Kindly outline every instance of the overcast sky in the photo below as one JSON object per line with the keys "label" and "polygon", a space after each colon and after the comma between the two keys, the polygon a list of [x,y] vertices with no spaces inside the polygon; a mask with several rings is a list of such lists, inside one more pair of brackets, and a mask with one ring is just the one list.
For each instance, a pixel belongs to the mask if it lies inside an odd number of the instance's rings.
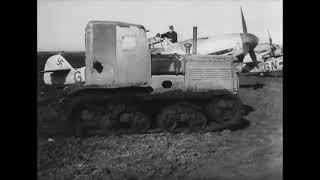
{"label": "overcast sky", "polygon": [[283,32],[283,19],[282,0],[201,0],[103,0],[63,0],[38,0],[37,14],[37,39],[39,51],[74,50],[84,51],[84,33],[85,27],[90,20],[119,21],[144,25],[146,29],[150,29],[153,32],[166,32],[170,24],[174,25],[175,30],[178,34],[178,42],[188,38],[192,38],[192,26],[198,26],[198,30],[199,36],[204,36],[228,33],[238,33],[242,32],[240,8],[241,5],[246,20],[248,32],[255,34],[259,37],[261,43],[268,39],[268,28],[275,43],[282,43]]}

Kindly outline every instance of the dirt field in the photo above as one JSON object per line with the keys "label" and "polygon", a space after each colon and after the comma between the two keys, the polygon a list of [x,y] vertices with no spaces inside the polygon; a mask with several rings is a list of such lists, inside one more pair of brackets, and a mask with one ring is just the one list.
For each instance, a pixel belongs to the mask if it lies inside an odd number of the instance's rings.
{"label": "dirt field", "polygon": [[38,138],[38,179],[45,179],[158,179],[282,179],[282,78],[264,78],[259,81],[265,85],[261,89],[245,88],[241,89],[240,96],[244,103],[250,105],[256,109],[246,117],[251,123],[250,127],[241,130],[206,133],[173,134],[165,133],[138,135],[128,135],[105,137],[92,137],[84,139],[53,137],[54,142],[49,142],[45,139]]}

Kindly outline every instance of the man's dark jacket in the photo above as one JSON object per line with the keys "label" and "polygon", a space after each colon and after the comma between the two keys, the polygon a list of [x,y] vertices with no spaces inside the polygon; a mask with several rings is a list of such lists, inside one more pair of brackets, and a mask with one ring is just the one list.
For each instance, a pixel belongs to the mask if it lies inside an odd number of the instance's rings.
{"label": "man's dark jacket", "polygon": [[174,31],[170,32],[169,30],[169,32],[162,34],[161,33],[161,38],[167,37],[165,38],[171,39],[172,44],[173,43],[177,42],[177,33]]}

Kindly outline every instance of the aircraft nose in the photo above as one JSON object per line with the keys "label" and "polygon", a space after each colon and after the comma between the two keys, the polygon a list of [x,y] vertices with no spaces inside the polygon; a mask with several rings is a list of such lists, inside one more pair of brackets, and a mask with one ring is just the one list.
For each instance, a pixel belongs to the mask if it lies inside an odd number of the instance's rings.
{"label": "aircraft nose", "polygon": [[252,34],[247,34],[247,43],[249,43],[251,48],[252,48],[252,49],[256,47],[259,41],[258,37]]}

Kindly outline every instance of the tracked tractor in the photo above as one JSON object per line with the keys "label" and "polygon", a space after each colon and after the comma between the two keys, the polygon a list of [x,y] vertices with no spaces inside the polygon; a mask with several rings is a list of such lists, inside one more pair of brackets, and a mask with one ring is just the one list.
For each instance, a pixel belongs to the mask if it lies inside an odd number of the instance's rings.
{"label": "tracked tractor", "polygon": [[78,136],[86,135],[107,134],[116,132],[137,133],[149,132],[154,129],[161,131],[182,131],[186,130],[209,131],[220,129],[227,129],[237,124],[241,124],[244,113],[243,106],[237,95],[239,88],[239,80],[236,65],[237,58],[232,56],[197,55],[196,52],[190,53],[191,44],[185,44],[186,54],[175,54],[163,55],[159,54],[151,55],[144,26],[140,25],[120,22],[102,21],[90,21],[87,25],[85,31],[85,83],[83,87],[70,91],[64,98],[63,103],[64,111],[67,115],[66,124],[71,133]]}

